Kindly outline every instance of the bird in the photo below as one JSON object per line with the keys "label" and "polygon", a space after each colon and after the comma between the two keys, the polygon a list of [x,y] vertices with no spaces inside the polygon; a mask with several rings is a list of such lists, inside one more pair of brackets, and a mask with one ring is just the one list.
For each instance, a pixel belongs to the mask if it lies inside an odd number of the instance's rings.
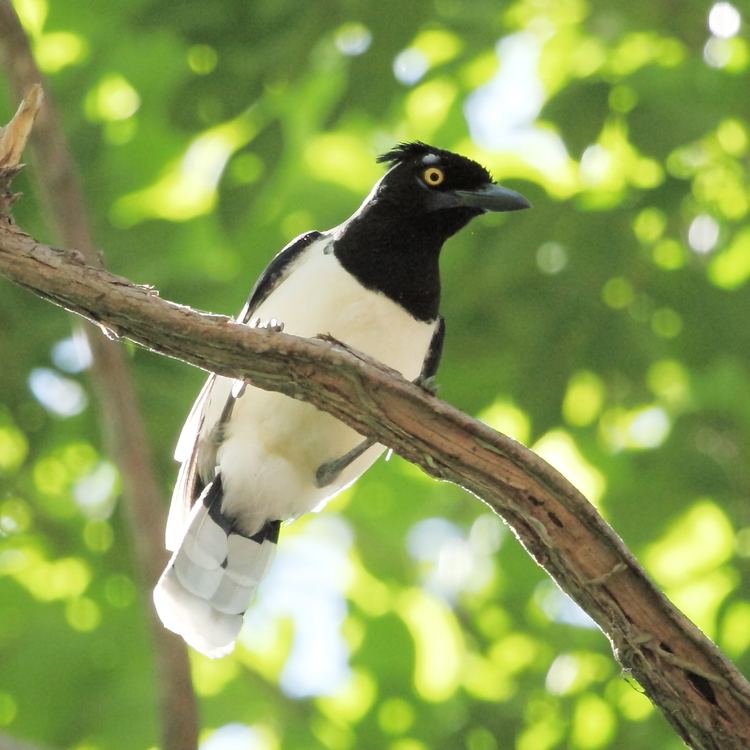
{"label": "bird", "polygon": [[[386,450],[332,416],[298,400],[211,373],[196,399],[178,440],[174,455],[180,466],[166,525],[166,549],[173,553],[153,592],[154,605],[163,624],[196,650],[214,659],[232,652],[247,610],[275,555],[281,524],[323,507],[329,499],[353,483]],[[475,218],[487,212],[517,211],[531,206],[521,194],[494,182],[489,172],[477,162],[459,154],[418,141],[399,144],[376,159],[388,168],[352,216],[330,231],[310,231],[294,239],[273,258],[256,283],[236,320],[251,327],[268,327],[305,338],[326,334],[372,357],[428,389],[432,389],[443,346],[445,323],[439,312],[440,290],[439,256],[444,242]]]}

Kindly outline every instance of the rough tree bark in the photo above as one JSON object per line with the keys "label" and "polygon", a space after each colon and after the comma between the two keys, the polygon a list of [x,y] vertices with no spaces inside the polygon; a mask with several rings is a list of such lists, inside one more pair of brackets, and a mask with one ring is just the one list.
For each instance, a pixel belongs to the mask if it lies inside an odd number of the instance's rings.
{"label": "rough tree bark", "polygon": [[314,404],[402,455],[432,476],[458,484],[484,502],[507,523],[536,562],[595,620],[609,639],[622,668],[634,676],[689,746],[701,750],[746,750],[750,745],[750,685],[723,654],[657,589],[616,534],[568,481],[531,451],[432,396],[388,368],[326,337],[308,340],[266,330],[251,329],[222,316],[204,314],[162,299],[152,290],[88,265],[78,250],[61,250],[38,243],[12,226],[0,225],[0,274],[43,297],[102,326],[113,337],[125,337],[153,351]]}
{"label": "rough tree bark", "polygon": [[[187,652],[182,640],[164,629],[156,616],[151,603],[150,590],[166,561],[162,543],[163,516],[162,491],[157,482],[128,364],[122,349],[85,323],[83,329],[92,353],[92,376],[109,450],[120,471],[136,571],[142,584],[142,596],[150,626],[159,699],[162,743],[165,750],[190,750],[198,745],[198,720]],[[79,183],[56,112],[49,98],[43,106],[39,87],[38,116],[31,145],[39,194],[46,206],[45,213],[59,242],[77,248],[92,265],[101,266],[101,258],[94,245]],[[27,37],[9,0],[0,0],[0,45],[4,70],[18,99],[41,80]],[[8,167],[16,163],[21,156],[9,153]],[[25,138],[16,140],[17,145],[25,143]]]}

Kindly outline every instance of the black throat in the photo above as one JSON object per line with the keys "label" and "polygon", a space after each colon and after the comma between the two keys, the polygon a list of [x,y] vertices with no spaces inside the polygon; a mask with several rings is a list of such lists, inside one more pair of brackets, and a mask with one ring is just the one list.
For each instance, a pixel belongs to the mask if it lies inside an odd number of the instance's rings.
{"label": "black throat", "polygon": [[437,318],[440,300],[439,254],[445,240],[468,222],[476,214],[461,209],[415,215],[385,201],[375,201],[370,203],[345,224],[342,234],[334,241],[334,254],[345,269],[354,276],[367,288],[382,293],[401,306],[417,320],[432,321]]}

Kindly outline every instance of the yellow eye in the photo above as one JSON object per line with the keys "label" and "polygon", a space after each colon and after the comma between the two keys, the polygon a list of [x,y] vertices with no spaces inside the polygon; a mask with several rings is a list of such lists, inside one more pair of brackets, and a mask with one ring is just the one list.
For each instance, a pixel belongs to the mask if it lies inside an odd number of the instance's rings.
{"label": "yellow eye", "polygon": [[436,167],[429,167],[423,171],[422,176],[423,181],[430,187],[434,187],[439,185],[445,180],[445,175],[443,171]]}

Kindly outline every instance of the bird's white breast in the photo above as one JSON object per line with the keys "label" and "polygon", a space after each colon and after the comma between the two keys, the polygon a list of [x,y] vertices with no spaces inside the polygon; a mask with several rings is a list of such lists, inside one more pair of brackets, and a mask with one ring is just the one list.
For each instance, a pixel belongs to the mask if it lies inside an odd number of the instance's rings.
{"label": "bird's white breast", "polygon": [[[382,452],[382,447],[374,446],[341,475],[336,484],[320,490],[314,484],[315,471],[321,463],[341,456],[360,442],[362,437],[341,422],[310,405],[279,394],[248,387],[236,404],[217,455],[228,505],[244,518],[249,526],[259,525],[268,519],[286,519],[310,510],[358,477]],[[252,322],[259,318],[262,324],[274,318],[284,323],[284,332],[305,337],[328,334],[396,369],[410,380],[419,375],[435,329],[435,322],[418,321],[396,303],[380,293],[366,289],[342,267],[330,249],[330,238],[325,237],[313,243],[295,262],[290,272],[252,314]],[[233,381],[218,377],[207,407],[202,437],[218,419]]]}
{"label": "bird's white breast", "polygon": [[322,238],[310,246],[295,263],[290,274],[253,313],[252,318],[264,321],[275,317],[283,322],[285,332],[306,337],[328,334],[400,371],[406,378],[413,379],[418,375],[435,327],[435,322],[427,323],[415,319],[401,307],[381,293],[365,289],[354,277],[343,268],[333,253],[324,251],[329,247],[330,238]]}

